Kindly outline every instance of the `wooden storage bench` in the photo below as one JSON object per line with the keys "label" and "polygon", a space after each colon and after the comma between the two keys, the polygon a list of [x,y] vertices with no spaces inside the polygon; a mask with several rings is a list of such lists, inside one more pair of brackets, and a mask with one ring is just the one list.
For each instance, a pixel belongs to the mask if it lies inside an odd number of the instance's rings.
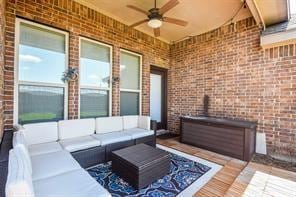
{"label": "wooden storage bench", "polygon": [[256,135],[256,131],[257,123],[253,122],[238,120],[234,120],[218,118],[206,117],[192,117],[186,116],[181,118],[181,136],[180,141],[191,145],[205,149],[225,155],[247,161],[250,161],[255,150]]}

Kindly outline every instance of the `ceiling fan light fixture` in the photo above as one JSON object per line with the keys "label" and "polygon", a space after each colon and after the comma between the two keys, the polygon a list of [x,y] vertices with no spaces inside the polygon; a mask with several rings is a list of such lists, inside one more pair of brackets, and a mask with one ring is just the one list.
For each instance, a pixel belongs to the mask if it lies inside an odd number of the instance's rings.
{"label": "ceiling fan light fixture", "polygon": [[153,19],[149,20],[148,25],[149,26],[153,28],[157,28],[161,27],[162,23],[162,21],[161,20],[156,18],[157,19]]}
{"label": "ceiling fan light fixture", "polygon": [[[158,0],[154,0],[154,7],[146,11],[142,9],[132,5],[127,5],[127,7],[141,13],[146,15],[148,17],[145,19],[137,22],[129,26],[131,27],[135,27],[144,24],[142,23],[146,23],[149,27],[153,28],[154,36],[159,38],[160,34],[160,27],[161,27],[163,23],[169,23],[185,27],[188,23],[187,21],[169,17],[165,17],[164,14],[179,4],[179,0],[170,0],[165,4],[162,7],[158,8],[156,2]],[[246,0],[241,0],[244,1]]]}

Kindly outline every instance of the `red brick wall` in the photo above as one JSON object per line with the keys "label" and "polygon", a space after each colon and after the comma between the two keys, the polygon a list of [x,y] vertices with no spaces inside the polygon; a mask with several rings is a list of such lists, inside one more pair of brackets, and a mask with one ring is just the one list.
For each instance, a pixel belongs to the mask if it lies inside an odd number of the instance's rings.
{"label": "red brick wall", "polygon": [[272,144],[277,141],[281,143],[288,143],[296,132],[296,45],[289,45],[263,50],[260,46],[260,30],[255,24],[253,19],[249,19],[238,22],[236,26],[228,26],[197,36],[185,41],[175,44],[171,46],[171,68],[169,72],[169,102],[168,113],[169,129],[178,132],[179,130],[179,117],[182,115],[195,115],[202,112],[204,94],[210,96],[210,115],[258,121],[258,131],[266,133],[267,142],[270,149]]}
{"label": "red brick wall", "polygon": [[4,37],[5,31],[5,0],[0,0],[0,142],[2,137],[3,131],[3,115],[4,111],[3,102],[4,81],[3,79],[4,73],[3,74],[4,66],[4,51],[5,41]]}
{"label": "red brick wall", "polygon": [[[143,77],[142,110],[143,114],[149,114],[149,94],[150,84],[149,77],[150,65],[156,65],[170,68],[168,80],[168,128],[173,131],[179,131],[179,115],[196,115],[202,111],[202,99],[205,94],[210,95],[210,114],[214,116],[221,116],[258,121],[258,131],[266,133],[269,147],[276,142],[287,143],[295,133],[296,123],[295,118],[296,95],[295,91],[296,77],[296,45],[289,45],[263,50],[260,46],[260,30],[255,24],[252,18],[238,22],[235,26],[227,26],[169,46],[169,45],[134,29],[129,28],[125,25],[77,3],[72,0],[7,0],[6,18],[7,22],[6,35],[5,72],[4,70],[5,82],[4,94],[5,128],[11,128],[13,115],[14,63],[14,54],[15,20],[17,16],[55,27],[69,32],[70,36],[69,40],[70,46],[69,65],[74,68],[79,66],[78,39],[80,35],[113,45],[113,77],[119,77],[119,58],[120,48],[126,49],[143,54]],[[69,86],[69,118],[78,118],[78,82],[71,82]],[[119,83],[114,83],[112,93],[112,115],[119,115]]]}
{"label": "red brick wall", "polygon": [[[94,39],[98,41],[104,42],[113,46],[113,77],[119,76],[119,61],[120,47],[143,55],[143,59],[142,108],[142,114],[149,114],[150,65],[156,65],[165,67],[169,67],[169,45],[163,42],[127,26],[113,19],[103,15],[72,0],[61,0],[57,1],[49,0],[7,0],[7,10],[6,14],[7,18],[6,47],[5,86],[5,126],[8,130],[13,123],[13,103],[14,73],[14,40],[15,34],[14,29],[16,16],[20,17],[61,29],[69,32],[69,65],[72,67],[79,67],[79,36],[83,36]],[[69,85],[69,119],[78,118],[78,82],[71,82]],[[112,111],[113,115],[119,115],[119,83],[114,83],[112,93]]]}

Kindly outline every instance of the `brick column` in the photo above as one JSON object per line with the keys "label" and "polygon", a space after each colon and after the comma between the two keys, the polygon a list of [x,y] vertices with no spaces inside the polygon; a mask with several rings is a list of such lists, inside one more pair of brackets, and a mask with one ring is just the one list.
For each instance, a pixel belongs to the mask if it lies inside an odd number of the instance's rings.
{"label": "brick column", "polygon": [[[78,79],[74,81],[70,81],[68,84],[68,119],[77,119],[78,117],[79,103],[79,79]],[[75,33],[71,32],[69,35],[69,68],[79,68],[79,35]]]}
{"label": "brick column", "polygon": [[5,42],[4,36],[5,32],[5,7],[6,1],[4,0],[0,0],[0,19],[1,17],[0,24],[0,140],[1,140],[3,132],[3,128],[4,122],[3,124],[4,118],[4,106],[3,102],[4,96],[4,56],[5,46],[4,48]]}
{"label": "brick column", "polygon": [[[14,85],[14,49],[15,41],[14,43],[15,35],[15,18],[14,14],[15,10],[15,5],[10,5],[10,9],[6,9],[6,13],[5,40],[5,51],[4,56],[5,54],[4,62],[5,60],[4,69],[4,129],[11,129],[13,124],[13,117]],[[8,3],[7,1],[7,5],[8,7]]]}
{"label": "brick column", "polygon": [[120,81],[115,81],[114,80],[114,79],[118,78],[120,80],[120,48],[116,46],[114,46],[113,49],[113,56],[112,75],[113,80],[112,86],[112,116],[116,116],[120,115]]}
{"label": "brick column", "polygon": [[142,103],[142,115],[149,115],[150,113],[150,64],[152,64],[148,61],[149,59],[148,55],[143,54],[142,57],[142,91],[141,95]]}

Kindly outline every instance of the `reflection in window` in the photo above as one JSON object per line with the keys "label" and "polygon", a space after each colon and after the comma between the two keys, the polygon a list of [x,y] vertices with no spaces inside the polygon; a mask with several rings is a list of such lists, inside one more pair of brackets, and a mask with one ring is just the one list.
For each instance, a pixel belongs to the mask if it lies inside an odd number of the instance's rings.
{"label": "reflection in window", "polygon": [[110,47],[105,46],[100,44],[85,40],[81,40],[81,78],[80,85],[109,88],[110,70]]}
{"label": "reflection in window", "polygon": [[22,124],[37,122],[48,121],[54,121],[58,120],[63,119],[64,115],[63,107],[64,105],[64,88],[49,87],[35,86],[19,85],[19,123]]}
{"label": "reflection in window", "polygon": [[104,87],[108,88],[109,84],[110,75],[110,71],[109,66],[110,68],[110,63],[102,62],[94,60],[83,58],[81,58],[81,84],[89,86]]}
{"label": "reflection in window", "polygon": [[129,92],[121,92],[120,95],[120,115],[138,115],[139,113],[139,93]]}
{"label": "reflection in window", "polygon": [[19,58],[19,80],[22,81],[38,82],[49,83],[55,83],[62,84],[61,77],[65,69],[65,53],[62,53],[33,47],[24,45],[20,45],[19,48],[20,53]]}
{"label": "reflection in window", "polygon": [[120,83],[120,88],[124,89],[128,89],[139,90],[140,88],[140,78],[139,80],[140,72],[140,57],[129,53],[123,52],[121,52],[120,61],[120,74],[121,78]]}
{"label": "reflection in window", "polygon": [[108,91],[96,90],[81,89],[80,94],[81,104],[80,108],[81,107],[80,117],[82,118],[97,117],[103,117],[108,116],[109,107],[108,106],[108,102],[109,98]]}

